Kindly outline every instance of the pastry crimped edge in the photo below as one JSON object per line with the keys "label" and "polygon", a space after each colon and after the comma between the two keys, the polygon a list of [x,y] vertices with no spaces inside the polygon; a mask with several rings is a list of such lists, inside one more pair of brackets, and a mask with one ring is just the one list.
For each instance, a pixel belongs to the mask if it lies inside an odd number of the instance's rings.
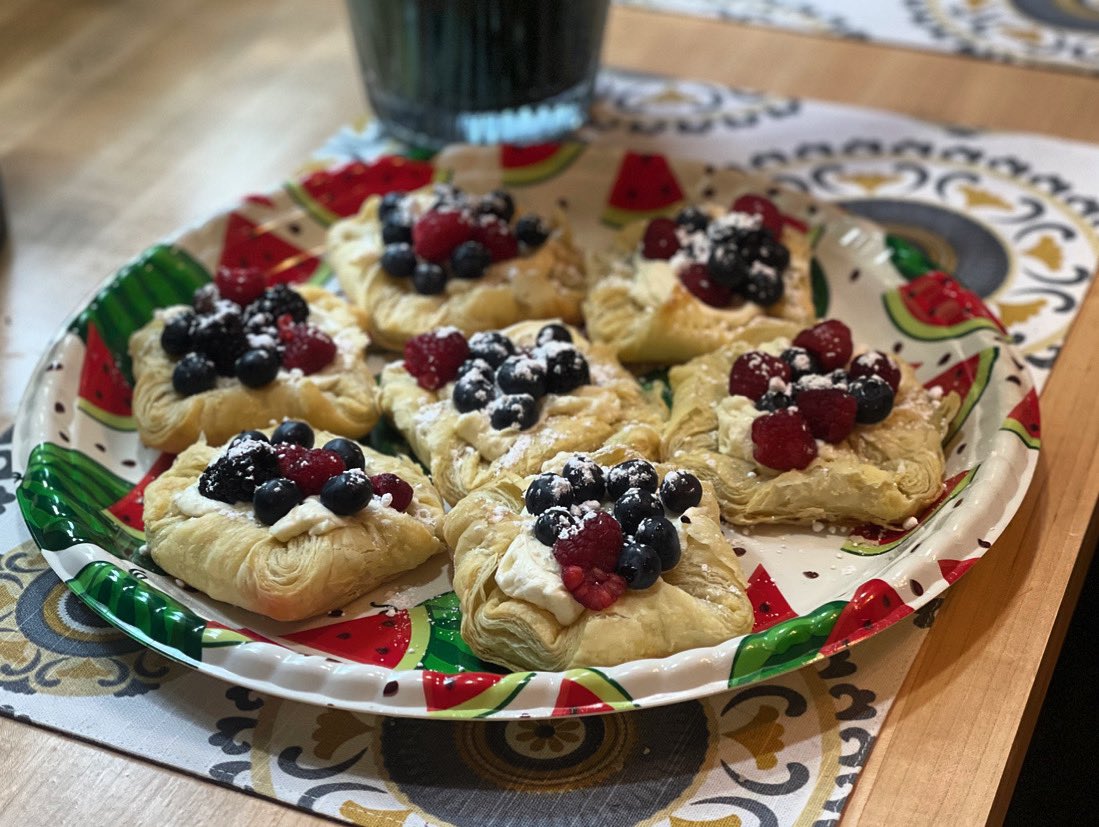
{"label": "pastry crimped edge", "polygon": [[331,365],[310,376],[282,370],[270,385],[254,390],[233,379],[230,384],[187,397],[180,396],[172,386],[172,372],[176,362],[159,345],[165,322],[178,308],[168,308],[130,337],[129,348],[136,381],[133,396],[133,412],[140,438],[145,445],[176,454],[203,437],[209,444],[221,444],[244,429],[259,428],[286,418],[301,419],[345,437],[357,438],[368,433],[380,417],[376,383],[367,364],[365,350],[371,340],[362,329],[366,319],[362,311],[324,289],[298,284],[294,288],[310,306],[332,316],[340,331],[325,330],[331,337],[345,339]]}
{"label": "pastry crimped edge", "polygon": [[[432,479],[446,501],[453,504],[471,491],[491,482],[503,471],[525,477],[539,468],[543,462],[562,451],[590,451],[608,444],[630,445],[642,455],[654,459],[659,449],[661,431],[667,411],[656,393],[646,393],[631,373],[619,364],[608,347],[589,343],[576,329],[570,328],[574,344],[587,358],[593,381],[602,373],[607,379],[600,384],[590,384],[561,395],[548,395],[539,401],[539,419],[531,428],[521,431],[514,427],[493,432],[484,411],[460,415],[450,402],[451,383],[436,391],[422,389],[400,360],[385,366],[380,377],[380,398],[383,411],[408,441],[417,457],[430,469]],[[476,425],[475,417],[484,417],[482,430],[508,441],[508,447],[493,458],[486,456],[458,432],[463,416]],[[547,319],[517,323],[500,331],[519,345],[530,344]]]}
{"label": "pastry crimped edge", "polygon": [[367,328],[377,345],[397,351],[412,337],[446,325],[456,327],[467,336],[475,332],[498,329],[523,320],[557,317],[574,324],[581,322],[581,304],[587,285],[583,256],[573,243],[571,229],[562,211],[555,211],[551,220],[553,230],[546,242],[530,254],[491,265],[479,280],[449,279],[444,293],[424,296],[414,291],[410,279],[399,279],[387,274],[379,264],[383,249],[378,218],[379,196],[373,196],[364,203],[358,214],[333,225],[328,231],[327,258],[349,300],[366,310]]}
{"label": "pastry crimped edge", "polygon": [[[144,497],[144,518],[147,543],[153,558],[163,570],[211,597],[281,621],[301,620],[341,607],[444,550],[441,535],[443,504],[427,476],[410,458],[387,456],[363,446],[366,474],[396,473],[414,488],[414,499],[405,513],[372,501],[365,519],[343,518],[351,523],[320,535],[300,534],[284,542],[272,535],[268,527],[249,516],[231,516],[218,512],[192,517],[182,513],[174,501],[175,495],[196,483],[208,463],[222,450],[201,441],[182,452],[169,469],[148,485]],[[318,446],[332,438],[333,434],[315,431]]]}
{"label": "pastry crimped edge", "polygon": [[[661,299],[637,279],[638,245],[648,222],[638,221],[627,226],[620,232],[610,250],[589,256],[588,267],[592,284],[583,306],[587,330],[593,341],[608,343],[624,363],[679,363],[710,352],[735,339],[740,328],[754,318],[763,317],[781,318],[807,325],[815,319],[810,278],[810,258],[809,237],[787,225],[780,240],[790,252],[790,263],[783,276],[784,296],[769,309],[749,302],[727,309],[710,307],[690,293],[672,272],[666,274],[671,282],[670,291]],[[655,262],[655,267],[670,267],[667,262]]]}
{"label": "pastry crimped edge", "polygon": [[[715,645],[751,631],[753,614],[741,568],[720,526],[719,508],[710,485],[704,483],[701,503],[685,512],[692,522],[683,528],[687,536],[679,563],[646,591],[628,591],[603,612],[585,610],[571,625],[562,625],[552,613],[529,602],[507,596],[494,581],[496,570],[513,539],[523,530],[524,490],[531,479],[506,475],[467,496],[446,515],[443,532],[454,561],[453,585],[462,609],[461,636],[480,658],[517,670],[560,670],[585,666],[609,666],[640,659],[665,657],[688,649]],[[605,467],[639,455],[625,446],[615,446],[587,454]],[[560,472],[571,451],[545,462],[539,470]],[[656,465],[661,477],[678,465]]]}
{"label": "pastry crimped edge", "polygon": [[[799,325],[761,317],[745,327],[737,341],[668,372],[673,394],[672,411],[662,439],[662,460],[684,467],[714,486],[724,520],[735,524],[835,522],[898,526],[934,501],[942,491],[945,462],[941,442],[961,402],[953,392],[937,400],[919,384],[911,367],[897,359],[902,375],[892,413],[876,425],[856,425],[852,435],[836,446],[818,443],[820,453],[806,469],[778,472],[762,467],[749,458],[732,456],[719,450],[719,404],[728,397],[728,378],[733,362],[740,355],[779,338],[790,340],[801,330]],[[751,457],[750,427],[742,453]]]}

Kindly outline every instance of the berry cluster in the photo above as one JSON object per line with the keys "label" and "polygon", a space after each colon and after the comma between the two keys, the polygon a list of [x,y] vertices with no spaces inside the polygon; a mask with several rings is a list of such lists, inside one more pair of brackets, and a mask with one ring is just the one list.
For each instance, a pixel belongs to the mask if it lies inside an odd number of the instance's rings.
{"label": "berry cluster", "polygon": [[777,240],[781,236],[783,221],[781,215],[771,202],[758,196],[742,196],[732,203],[729,214],[713,219],[701,209],[691,206],[684,209],[674,218],[654,218],[647,226],[641,242],[641,255],[649,259],[672,260],[679,279],[689,292],[708,305],[724,309],[739,298],[769,307],[780,300],[784,293],[783,275],[789,264],[789,250]]}
{"label": "berry cluster", "polygon": [[[540,543],[552,547],[554,556],[560,565],[563,583],[576,600],[589,609],[603,610],[613,603],[627,589],[646,589],[653,585],[662,573],[678,564],[681,553],[679,536],[667,513],[680,514],[701,502],[702,486],[695,476],[680,470],[669,472],[661,483],[655,468],[645,460],[627,460],[606,470],[586,456],[578,455],[568,460],[560,474],[547,473],[534,477],[525,494],[526,511],[536,517],[532,531]],[[601,509],[605,499],[613,502],[610,513]]]}
{"label": "berry cluster", "polygon": [[574,345],[570,332],[561,324],[552,323],[540,328],[532,348],[520,349],[506,336],[498,332],[475,333],[467,340],[456,328],[444,328],[415,337],[404,346],[404,366],[423,389],[436,390],[453,380],[452,401],[459,413],[486,410],[492,427],[499,430],[514,426],[524,430],[534,425],[538,417],[538,401],[548,394],[564,394],[591,382],[587,359]]}
{"label": "berry cluster", "polygon": [[412,487],[395,474],[385,473],[369,476],[364,472],[365,460],[362,450],[354,441],[344,438],[332,439],[319,449],[313,449],[315,434],[305,422],[287,420],[278,426],[269,439],[260,431],[245,431],[233,439],[224,453],[203,471],[198,486],[202,496],[227,503],[252,502],[256,519],[267,525],[273,525],[308,496],[318,495],[322,504],[335,514],[350,515],[359,511],[375,496],[390,496],[389,507],[405,512],[414,496]]}
{"label": "berry cluster", "polygon": [[791,345],[777,357],[758,351],[743,354],[733,364],[729,378],[729,393],[752,399],[758,409],[767,413],[754,419],[752,427],[753,456],[761,465],[780,471],[805,469],[817,455],[817,440],[835,444],[848,437],[856,424],[873,424],[883,421],[892,410],[895,395],[901,379],[900,369],[886,354],[871,350],[851,360],[853,347],[850,329],[838,320],[827,320],[799,333]]}
{"label": "berry cluster", "polygon": [[248,388],[261,388],[274,381],[280,368],[298,369],[307,374],[315,373],[330,363],[337,352],[333,340],[319,329],[307,323],[309,307],[301,295],[282,284],[266,289],[264,273],[258,269],[219,267],[213,283],[196,290],[191,308],[168,319],[162,331],[160,342],[165,352],[178,359],[172,373],[173,388],[184,397],[214,389],[218,376],[235,377]]}
{"label": "berry cluster", "polygon": [[529,251],[540,247],[549,236],[550,230],[539,216],[528,213],[512,223],[515,213],[514,201],[509,193],[500,189],[476,199],[449,184],[436,187],[436,199],[431,208],[414,220],[412,213],[412,200],[404,193],[392,192],[382,197],[379,213],[384,250],[380,261],[383,271],[396,278],[410,279],[417,293],[428,295],[443,293],[450,278],[475,279],[482,277],[489,266],[518,256],[521,250]]}

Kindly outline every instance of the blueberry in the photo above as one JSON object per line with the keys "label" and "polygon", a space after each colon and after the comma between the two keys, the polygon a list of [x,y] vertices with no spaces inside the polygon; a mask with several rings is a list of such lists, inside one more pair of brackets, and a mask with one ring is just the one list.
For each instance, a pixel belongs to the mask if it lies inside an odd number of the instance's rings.
{"label": "blueberry", "polygon": [[620,553],[616,571],[626,582],[627,586],[631,589],[639,590],[649,588],[658,580],[661,572],[661,560],[657,551],[652,547],[641,543],[631,537],[627,537]]}
{"label": "blueberry", "polygon": [[668,510],[674,513],[681,513],[690,508],[697,506],[701,501],[703,491],[701,483],[696,476],[688,472],[680,470],[674,470],[667,474],[660,488],[661,499]]}
{"label": "blueberry", "polygon": [[656,551],[659,557],[662,571],[666,571],[676,566],[680,560],[681,552],[681,544],[675,527],[666,517],[648,517],[642,520],[636,531],[634,536],[637,542],[651,547]]}
{"label": "blueberry", "polygon": [[610,499],[618,499],[628,489],[632,487],[655,493],[658,489],[659,481],[656,470],[649,462],[639,459],[631,459],[615,465],[608,471],[606,479],[607,494]]}
{"label": "blueberry", "polygon": [[573,504],[573,491],[571,483],[564,477],[553,473],[542,473],[533,479],[525,492],[524,499],[527,511],[531,514],[538,515],[554,507],[567,508]]}
{"label": "blueberry", "polygon": [[536,345],[544,345],[552,341],[557,341],[572,344],[573,340],[572,336],[568,329],[563,325],[558,323],[551,323],[544,326],[539,330],[535,340]]}
{"label": "blueberry", "polygon": [[512,394],[497,397],[489,406],[490,422],[494,429],[501,430],[514,425],[523,430],[533,426],[537,420],[537,413],[536,401],[532,396],[525,394]]}
{"label": "blueberry", "polygon": [[256,488],[253,499],[253,506],[256,518],[266,525],[273,525],[304,499],[303,493],[296,483],[291,480],[279,477],[265,482]]}
{"label": "blueberry", "polygon": [[543,362],[525,355],[515,355],[507,358],[499,367],[496,373],[496,381],[503,393],[518,394],[523,393],[528,394],[537,399],[545,395],[547,388],[547,368]]}
{"label": "blueberry", "polygon": [[491,377],[491,368],[488,373],[480,371],[471,371],[458,379],[454,386],[452,394],[452,401],[459,414],[483,409],[496,397],[496,390]]}
{"label": "blueberry", "polygon": [[789,407],[793,404],[792,398],[787,394],[780,391],[771,390],[766,392],[755,404],[756,409],[761,411],[772,412]]}
{"label": "blueberry", "polygon": [[466,375],[466,374],[474,372],[486,374],[490,379],[494,374],[494,367],[482,358],[477,358],[472,356],[464,361],[459,367],[457,374],[458,379]]}
{"label": "blueberry", "polygon": [[561,394],[570,392],[576,388],[590,383],[590,370],[586,359],[575,347],[565,347],[551,348],[546,354],[547,376],[547,390],[551,393]]}
{"label": "blueberry", "polygon": [[510,222],[515,210],[514,200],[509,193],[500,188],[482,197],[476,208],[476,213],[484,215],[495,215],[505,222]]}
{"label": "blueberry", "polygon": [[664,516],[664,508],[659,498],[655,493],[638,488],[628,488],[616,501],[613,508],[613,515],[621,524],[623,532],[627,534],[634,534],[643,519],[650,517]]}
{"label": "blueberry", "polygon": [[414,288],[418,293],[426,295],[435,295],[444,292],[446,285],[446,273],[440,265],[430,262],[419,262],[414,270],[412,278]]}
{"label": "blueberry", "polygon": [[229,448],[246,441],[254,440],[262,442],[269,442],[268,438],[263,432],[256,430],[245,430],[240,433],[229,442]]}
{"label": "blueberry", "polygon": [[213,312],[220,297],[219,291],[214,283],[208,283],[196,289],[192,298],[192,305],[196,313],[203,314]]}
{"label": "blueberry", "polygon": [[712,279],[719,284],[737,292],[744,292],[749,278],[749,266],[740,255],[735,247],[731,245],[714,245],[707,260],[707,269]]}
{"label": "blueberry", "polygon": [[484,275],[492,260],[491,254],[486,246],[477,241],[470,240],[458,245],[451,255],[450,263],[452,272],[456,277],[466,279],[477,279]]}
{"label": "blueberry", "polygon": [[606,492],[603,470],[596,462],[585,456],[574,456],[565,463],[563,470],[563,474],[572,485],[576,502],[579,503],[591,500],[600,501],[604,499]]}
{"label": "blueberry", "polygon": [[382,224],[382,240],[385,245],[401,243],[412,244],[412,230],[411,225],[404,223],[395,217],[388,222]]}
{"label": "blueberry", "polygon": [[795,382],[806,376],[820,374],[822,369],[818,360],[810,351],[800,347],[791,347],[782,351],[779,358],[790,366],[791,374],[791,380]]}
{"label": "blueberry", "polygon": [[405,193],[395,191],[384,194],[381,199],[378,209],[378,217],[381,222],[388,223],[394,215],[402,206],[405,198]]}
{"label": "blueberry", "polygon": [[894,394],[890,385],[881,377],[873,375],[853,379],[848,385],[848,392],[855,397],[857,405],[856,422],[862,424],[874,424],[882,421],[889,415],[892,410],[894,402]]}
{"label": "blueberry", "polygon": [[270,440],[273,444],[286,443],[296,444],[306,448],[312,448],[316,437],[311,427],[305,422],[294,420],[286,420],[278,425],[273,432]]}
{"label": "blueberry", "polygon": [[337,515],[351,515],[362,509],[369,501],[373,495],[373,489],[369,477],[360,469],[341,472],[328,479],[324,484],[320,493],[320,501],[324,506]]}
{"label": "blueberry", "polygon": [[533,530],[536,538],[544,545],[552,546],[564,530],[576,525],[576,519],[566,507],[553,506],[542,512],[535,521]]}
{"label": "blueberry", "polygon": [[279,357],[275,351],[267,349],[253,349],[246,352],[235,360],[234,369],[236,377],[246,386],[252,388],[261,388],[271,383],[276,377],[281,365]]}
{"label": "blueberry", "polygon": [[165,352],[172,356],[181,356],[191,350],[191,328],[195,317],[192,311],[186,311],[173,317],[167,321],[162,331],[160,342]]}
{"label": "blueberry", "polygon": [[360,469],[365,469],[365,458],[361,448],[355,441],[341,437],[337,437],[324,444],[323,449],[335,452],[341,457],[347,470]]}
{"label": "blueberry", "polygon": [[239,443],[228,449],[201,473],[198,485],[199,492],[206,497],[228,503],[252,501],[256,487],[279,476],[278,460],[274,448],[270,443],[254,440]]}
{"label": "blueberry", "polygon": [[834,387],[846,388],[850,380],[849,374],[843,368],[839,368],[832,371],[828,376]]}
{"label": "blueberry", "polygon": [[743,290],[745,298],[762,306],[771,306],[781,299],[784,293],[784,283],[780,273],[772,269],[753,266],[749,273],[748,278]]}
{"label": "blueberry", "polygon": [[538,248],[549,238],[550,231],[539,215],[527,214],[518,219],[515,225],[514,233],[517,240],[528,248]]}
{"label": "blueberry", "polygon": [[407,243],[402,242],[390,244],[385,248],[380,261],[382,269],[391,276],[399,278],[407,278],[413,275],[417,264],[417,259],[412,247]]}
{"label": "blueberry", "polygon": [[692,206],[688,206],[679,212],[674,220],[676,224],[691,233],[705,231],[710,222],[709,216],[699,208]]}
{"label": "blueberry", "polygon": [[172,384],[177,393],[185,397],[197,394],[214,388],[217,380],[217,372],[213,361],[198,353],[188,353],[175,365],[172,375]]}
{"label": "blueberry", "polygon": [[474,333],[468,340],[471,359],[482,359],[493,368],[497,368],[510,356],[516,353],[515,344],[505,335],[495,331]]}

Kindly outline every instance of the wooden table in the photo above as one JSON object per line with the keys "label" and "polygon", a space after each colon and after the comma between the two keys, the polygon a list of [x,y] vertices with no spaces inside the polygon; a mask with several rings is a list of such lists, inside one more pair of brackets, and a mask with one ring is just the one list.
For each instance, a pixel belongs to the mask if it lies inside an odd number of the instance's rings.
{"label": "wooden table", "polygon": [[[328,135],[363,107],[341,3],[291,0],[174,0],[169,4],[130,0],[6,0],[0,7],[0,158],[12,239],[0,262],[4,379],[0,387],[0,425],[9,422],[36,355],[91,286],[151,241],[285,175]],[[1042,463],[1021,514],[986,559],[957,585],[915,662],[847,809],[846,824],[941,823],[968,825],[1001,821],[1094,544],[1093,507],[1099,493],[1099,418],[1089,415],[1099,381],[1099,297],[1089,296],[1042,398],[1045,432]],[[605,56],[609,65],[712,80],[785,94],[864,104],[960,124],[1095,139],[1096,78],[619,9],[612,14]],[[7,758],[0,793],[5,823],[66,823],[78,811],[80,823],[128,822],[221,824],[231,812],[234,823],[305,824],[321,819],[7,719],[0,719],[0,753]]]}

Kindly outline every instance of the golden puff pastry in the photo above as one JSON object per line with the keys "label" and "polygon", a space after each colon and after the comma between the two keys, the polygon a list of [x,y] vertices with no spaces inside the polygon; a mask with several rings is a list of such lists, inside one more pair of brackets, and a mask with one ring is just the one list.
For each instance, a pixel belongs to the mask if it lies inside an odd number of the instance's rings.
{"label": "golden puff pastry", "polygon": [[[610,345],[621,360],[628,363],[680,363],[709,352],[735,339],[740,327],[756,317],[771,316],[805,324],[815,319],[810,284],[810,253],[808,236],[787,224],[780,239],[790,253],[790,263],[783,276],[784,296],[767,309],[751,302],[735,302],[727,308],[712,307],[691,294],[675,274],[682,263],[676,257],[669,261],[644,259],[638,248],[648,222],[640,221],[623,228],[611,250],[589,257],[589,268],[592,286],[583,304],[587,330],[593,341]],[[715,216],[721,211],[711,208],[706,210]]]}
{"label": "golden puff pastry", "polygon": [[[407,439],[417,457],[430,469],[433,481],[446,501],[454,504],[471,491],[491,482],[504,472],[524,476],[537,470],[547,460],[560,452],[593,450],[607,444],[630,445],[645,456],[654,457],[659,449],[660,433],[667,411],[655,394],[647,394],[632,375],[616,361],[608,346],[591,344],[573,328],[572,341],[589,363],[591,382],[564,394],[547,394],[539,403],[538,419],[532,427],[520,431],[516,426],[494,430],[485,411],[458,412],[452,402],[453,381],[434,391],[423,389],[399,360],[386,366],[380,377],[381,409]],[[526,321],[501,330],[520,348],[533,346],[544,321]]]}
{"label": "golden puff pastry", "polygon": [[941,442],[960,403],[955,393],[940,398],[920,385],[908,364],[898,363],[902,375],[891,414],[877,425],[857,425],[848,437],[835,445],[818,441],[818,455],[805,470],[773,471],[753,459],[752,421],[762,414],[748,398],[728,394],[730,369],[739,356],[754,349],[776,355],[790,345],[800,326],[775,320],[757,319],[747,326],[736,341],[669,371],[675,401],[662,441],[662,457],[688,469],[713,485],[725,520],[735,524],[837,522],[900,525],[930,503],[941,493],[945,462]]}
{"label": "golden puff pastry", "polygon": [[[399,351],[410,338],[439,327],[454,326],[466,334],[497,329],[527,319],[559,317],[572,324],[581,322],[580,306],[587,286],[583,257],[575,246],[566,218],[559,210],[552,218],[553,231],[547,241],[531,253],[490,265],[482,277],[475,279],[450,278],[443,293],[425,296],[415,291],[409,278],[401,279],[388,275],[379,264],[383,248],[378,212],[381,198],[369,197],[358,214],[331,226],[328,235],[327,257],[348,299],[366,311],[368,332],[380,347]],[[410,195],[413,218],[428,209],[435,198],[430,187]]]}
{"label": "golden puff pastry", "polygon": [[262,388],[249,388],[236,379],[220,377],[214,389],[185,397],[175,391],[171,378],[175,363],[159,343],[166,320],[183,308],[168,308],[131,336],[129,347],[136,382],[133,397],[133,411],[141,440],[148,446],[176,454],[203,437],[210,444],[220,444],[245,429],[261,427],[284,418],[302,419],[346,437],[357,438],[369,432],[380,416],[376,383],[368,367],[365,351],[371,340],[363,330],[363,312],[319,287],[300,285],[294,288],[310,306],[309,322],[328,334],[337,346],[337,354],[329,365],[312,375],[281,369],[275,380]]}
{"label": "golden puff pastry", "polygon": [[[438,535],[443,519],[443,503],[422,470],[407,458],[383,455],[363,446],[366,474],[394,473],[413,487],[414,498],[404,513],[396,510],[376,495],[359,513],[342,518],[327,510],[315,495],[308,498],[271,527],[263,524],[254,517],[251,504],[230,505],[203,497],[196,488],[199,476],[221,451],[201,441],[179,455],[169,470],[149,484],[145,494],[144,516],[147,541],[154,560],[167,572],[211,597],[281,621],[301,620],[340,607],[400,574],[409,571],[445,548]],[[316,431],[317,444],[324,444],[333,435]]]}
{"label": "golden puff pastry", "polygon": [[[454,585],[462,610],[461,635],[479,657],[516,670],[559,670],[587,666],[608,666],[639,659],[664,657],[691,648],[715,645],[751,631],[753,615],[741,569],[720,527],[719,506],[710,487],[704,483],[701,502],[684,513],[689,523],[673,517],[682,549],[681,561],[647,589],[627,592],[603,612],[583,608],[560,585],[560,569],[549,546],[541,545],[532,533],[533,518],[524,510],[524,491],[532,478],[520,479],[508,475],[469,495],[447,514],[443,533],[454,559]],[[522,580],[524,597],[509,596],[496,580],[501,564],[524,559],[531,570]],[[596,452],[589,456],[605,467],[638,455],[620,445]],[[570,455],[564,453],[546,462],[540,470],[560,472]],[[657,465],[661,478],[674,466]]]}

